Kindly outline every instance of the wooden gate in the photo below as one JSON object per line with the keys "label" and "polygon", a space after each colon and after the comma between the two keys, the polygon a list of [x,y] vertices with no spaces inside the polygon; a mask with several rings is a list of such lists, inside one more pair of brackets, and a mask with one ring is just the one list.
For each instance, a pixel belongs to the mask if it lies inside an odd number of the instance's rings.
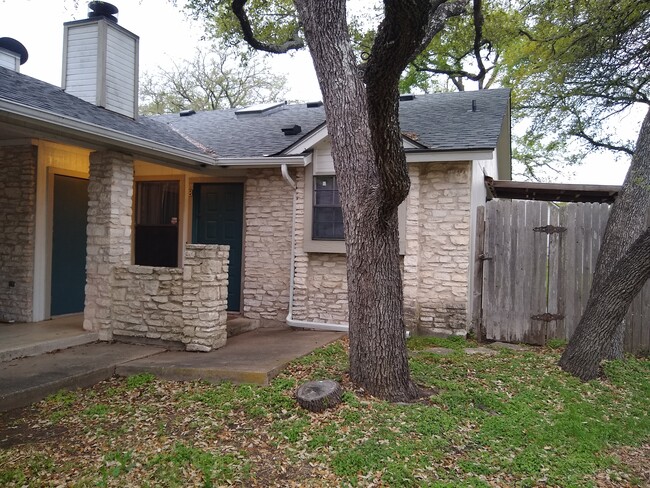
{"label": "wooden gate", "polygon": [[[483,247],[478,260],[481,295],[480,333],[488,340],[544,344],[551,339],[570,339],[584,310],[588,298],[599,249],[609,214],[609,204],[574,203],[558,205],[549,202],[510,200],[494,200],[487,203],[485,210],[485,230],[479,245]],[[631,305],[626,320],[625,350],[633,352],[650,349],[650,284],[647,284]]]}

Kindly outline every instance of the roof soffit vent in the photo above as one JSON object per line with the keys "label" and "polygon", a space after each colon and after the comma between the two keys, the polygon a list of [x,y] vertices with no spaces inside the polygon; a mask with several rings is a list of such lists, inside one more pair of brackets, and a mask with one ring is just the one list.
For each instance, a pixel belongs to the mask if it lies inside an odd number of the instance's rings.
{"label": "roof soffit vent", "polygon": [[296,135],[300,133],[301,133],[301,126],[296,124],[295,124],[291,126],[284,127],[281,129],[285,136]]}

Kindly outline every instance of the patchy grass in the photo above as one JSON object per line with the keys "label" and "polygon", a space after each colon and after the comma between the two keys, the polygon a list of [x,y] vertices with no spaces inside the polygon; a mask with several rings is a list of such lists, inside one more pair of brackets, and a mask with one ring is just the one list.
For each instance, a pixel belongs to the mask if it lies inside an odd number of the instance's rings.
{"label": "patchy grass", "polygon": [[[103,382],[90,389],[58,393],[29,408],[0,415],[0,485],[5,486],[273,486],[420,486],[443,487],[468,486],[647,486],[650,482],[650,361],[644,357],[606,364],[607,380],[581,383],[557,368],[558,352],[549,348],[524,352],[501,351],[496,356],[466,355],[462,348],[475,344],[458,339],[410,338],[409,347],[415,351],[437,346],[456,350],[453,355],[414,354],[410,362],[415,381],[439,392],[425,401],[408,405],[390,404],[365,395],[348,382],[346,344],[341,340],[291,364],[270,386],[166,382],[146,374]],[[339,379],[346,389],[341,406],[317,415],[298,408],[292,394],[301,382],[325,377]]]}

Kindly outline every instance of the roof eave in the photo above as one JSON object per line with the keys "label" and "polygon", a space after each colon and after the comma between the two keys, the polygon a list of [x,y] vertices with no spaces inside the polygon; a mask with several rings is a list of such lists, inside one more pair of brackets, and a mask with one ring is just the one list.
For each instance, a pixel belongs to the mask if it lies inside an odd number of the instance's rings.
{"label": "roof eave", "polygon": [[219,167],[256,168],[280,167],[282,165],[286,165],[290,167],[304,167],[312,162],[312,153],[307,153],[293,156],[264,156],[254,157],[232,158],[218,158],[215,164]]}
{"label": "roof eave", "polygon": [[25,127],[53,132],[57,136],[64,135],[81,143],[86,143],[93,147],[102,146],[132,153],[164,162],[168,162],[175,165],[184,164],[194,167],[216,164],[216,157],[209,155],[196,153],[128,134],[123,132],[45,110],[39,109],[5,99],[0,99],[0,121],[4,120],[16,122]]}
{"label": "roof eave", "polygon": [[470,149],[447,149],[443,150],[427,149],[419,149],[405,150],[406,159],[408,163],[429,162],[475,161],[482,160],[490,160],[494,158],[494,148],[474,148]]}

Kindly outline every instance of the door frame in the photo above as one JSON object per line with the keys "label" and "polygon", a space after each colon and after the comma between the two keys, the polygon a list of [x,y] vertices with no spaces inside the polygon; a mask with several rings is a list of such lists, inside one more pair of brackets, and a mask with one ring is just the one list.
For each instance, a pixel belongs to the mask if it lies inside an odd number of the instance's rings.
{"label": "door frame", "polygon": [[47,213],[46,218],[45,277],[43,302],[46,319],[51,317],[51,293],[53,240],[54,208],[54,182],[55,176],[63,176],[81,179],[89,181],[89,173],[58,168],[51,166],[47,168]]}
{"label": "door frame", "polygon": [[194,231],[194,188],[196,184],[240,184],[243,186],[242,204],[242,234],[241,245],[242,251],[241,255],[240,284],[240,311],[228,311],[228,313],[237,314],[243,314],[245,281],[246,241],[246,177],[220,177],[216,178],[204,177],[198,177],[196,178],[190,178],[188,183],[189,191],[187,192],[188,198],[188,221],[190,221],[190,227],[188,232],[189,242],[193,241]]}

